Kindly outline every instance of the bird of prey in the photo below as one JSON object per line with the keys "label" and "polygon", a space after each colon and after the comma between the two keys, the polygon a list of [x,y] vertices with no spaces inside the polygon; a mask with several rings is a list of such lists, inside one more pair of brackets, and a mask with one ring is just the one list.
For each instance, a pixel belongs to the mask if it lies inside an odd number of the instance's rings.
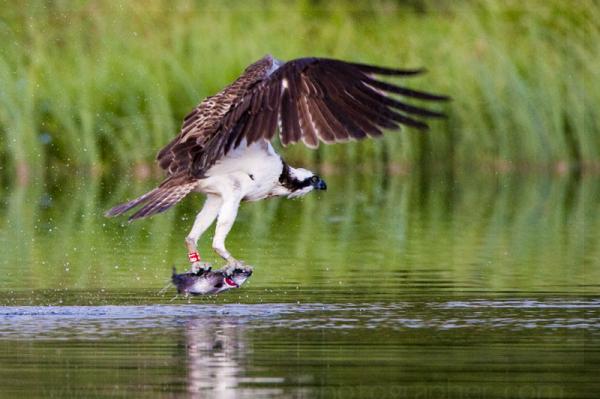
{"label": "bird of prey", "polygon": [[270,143],[277,131],[282,145],[300,142],[313,149],[321,142],[329,144],[382,136],[383,131],[397,129],[404,125],[423,130],[428,128],[424,118],[443,117],[442,113],[407,103],[406,99],[441,101],[448,97],[407,88],[381,80],[381,77],[414,76],[424,71],[420,69],[396,69],[324,58],[304,58],[283,62],[268,55],[246,68],[240,77],[220,92],[205,99],[185,117],[179,134],[158,153],[156,160],[167,176],[158,187],[129,202],[117,206],[106,212],[106,216],[115,216],[139,207],[129,220],[147,217],[167,210],[193,191],[205,194],[206,200],[185,240],[192,271],[199,272],[208,268],[200,259],[196,245],[201,236],[217,218],[212,246],[233,271],[242,264],[225,248],[225,239],[233,225],[241,202],[259,200],[271,197],[300,197],[314,190],[325,190],[327,186],[321,177],[309,170],[288,165]]}

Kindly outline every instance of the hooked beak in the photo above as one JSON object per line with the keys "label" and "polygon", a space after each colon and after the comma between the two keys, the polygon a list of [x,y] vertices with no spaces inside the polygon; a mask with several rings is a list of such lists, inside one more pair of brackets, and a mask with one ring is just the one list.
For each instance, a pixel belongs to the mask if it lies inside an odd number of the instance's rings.
{"label": "hooked beak", "polygon": [[327,188],[327,186],[324,180],[320,179],[318,179],[320,180],[313,184],[314,189],[319,190],[326,190]]}

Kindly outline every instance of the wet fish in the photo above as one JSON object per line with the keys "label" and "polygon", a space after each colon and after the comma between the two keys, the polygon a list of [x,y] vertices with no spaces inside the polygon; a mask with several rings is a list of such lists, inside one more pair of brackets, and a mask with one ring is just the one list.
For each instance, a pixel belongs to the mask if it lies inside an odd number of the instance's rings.
{"label": "wet fish", "polygon": [[252,274],[252,267],[244,267],[242,268],[236,268],[231,271],[226,268],[212,271],[205,271],[201,270],[195,273],[189,272],[178,274],[174,267],[171,280],[177,289],[178,293],[182,294],[203,295],[217,294],[235,288],[239,288]]}

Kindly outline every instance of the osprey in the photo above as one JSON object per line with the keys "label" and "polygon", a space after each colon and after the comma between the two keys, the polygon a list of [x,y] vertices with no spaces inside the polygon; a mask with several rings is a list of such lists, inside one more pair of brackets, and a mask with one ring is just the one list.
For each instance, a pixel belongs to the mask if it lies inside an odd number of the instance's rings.
{"label": "osprey", "polygon": [[128,220],[133,220],[164,212],[193,191],[205,194],[206,200],[185,240],[192,271],[208,270],[208,265],[201,264],[196,244],[201,236],[217,218],[212,248],[226,261],[231,270],[242,265],[225,247],[225,240],[234,223],[241,202],[284,196],[289,198],[300,197],[314,190],[325,190],[327,186],[321,177],[307,169],[290,167],[276,152],[270,143],[278,130],[282,146],[301,141],[310,148],[317,148],[320,142],[328,144],[381,136],[384,129],[397,129],[404,125],[423,130],[429,128],[422,118],[445,116],[441,113],[405,103],[396,97],[438,101],[448,97],[410,89],[380,80],[378,76],[410,76],[418,74],[424,70],[395,69],[323,58],[302,58],[284,63],[268,55],[251,65],[230,85],[215,95],[207,98],[185,117],[180,133],[157,154],[157,162],[167,175],[159,186],[134,200],[117,206],[106,212],[106,216],[115,216],[141,206]]}

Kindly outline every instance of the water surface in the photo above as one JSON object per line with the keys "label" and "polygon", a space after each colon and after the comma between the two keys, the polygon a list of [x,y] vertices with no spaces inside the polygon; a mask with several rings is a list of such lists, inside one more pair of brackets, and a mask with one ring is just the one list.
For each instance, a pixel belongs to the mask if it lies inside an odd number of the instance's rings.
{"label": "water surface", "polygon": [[[44,186],[14,187],[4,193],[0,214],[0,264],[5,274],[0,283],[0,396],[111,397],[298,397],[541,398],[596,397],[600,367],[600,262],[599,183],[594,177],[526,177],[510,175],[427,176],[417,173],[407,176],[356,175],[327,177],[329,190],[299,201],[274,200],[244,205],[228,242],[230,251],[255,266],[255,273],[243,288],[216,297],[178,298],[173,289],[162,292],[173,266],[186,267],[183,239],[201,199],[190,198],[177,210],[130,225],[101,217],[103,210],[150,187],[150,182],[125,187],[109,182],[75,178]],[[211,231],[201,243],[201,254],[220,265],[210,251]]]}

